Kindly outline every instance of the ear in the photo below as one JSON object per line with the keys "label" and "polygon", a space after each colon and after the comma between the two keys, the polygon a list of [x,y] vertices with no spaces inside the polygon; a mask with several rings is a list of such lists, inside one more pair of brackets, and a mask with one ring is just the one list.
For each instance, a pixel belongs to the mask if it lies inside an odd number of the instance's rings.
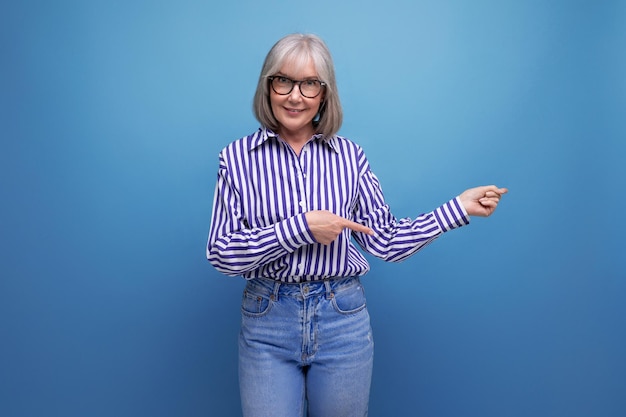
{"label": "ear", "polygon": [[322,97],[318,111],[316,115],[313,120],[313,121],[317,123],[321,118],[324,113],[326,105],[326,100],[323,98]]}

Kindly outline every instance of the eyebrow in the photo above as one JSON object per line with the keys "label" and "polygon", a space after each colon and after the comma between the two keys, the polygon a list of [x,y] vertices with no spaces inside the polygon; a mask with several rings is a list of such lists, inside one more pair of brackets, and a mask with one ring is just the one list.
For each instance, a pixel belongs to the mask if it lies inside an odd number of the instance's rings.
{"label": "eyebrow", "polygon": [[[291,79],[295,81],[300,81],[286,74],[279,71],[276,75],[279,76],[283,76],[283,77]],[[303,80],[317,80],[321,79],[317,76],[309,76],[302,79]]]}

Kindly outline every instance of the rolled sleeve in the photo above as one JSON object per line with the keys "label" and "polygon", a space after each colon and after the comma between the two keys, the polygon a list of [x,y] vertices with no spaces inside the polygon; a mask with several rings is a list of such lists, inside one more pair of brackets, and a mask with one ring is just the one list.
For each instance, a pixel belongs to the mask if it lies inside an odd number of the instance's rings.
{"label": "rolled sleeve", "polygon": [[443,232],[446,232],[470,224],[470,219],[468,214],[460,200],[460,198],[456,197],[434,210],[434,214],[437,221]]}
{"label": "rolled sleeve", "polygon": [[310,230],[304,214],[303,213],[284,220],[275,225],[275,231],[278,241],[288,252],[292,252],[304,245],[312,244],[316,242]]}

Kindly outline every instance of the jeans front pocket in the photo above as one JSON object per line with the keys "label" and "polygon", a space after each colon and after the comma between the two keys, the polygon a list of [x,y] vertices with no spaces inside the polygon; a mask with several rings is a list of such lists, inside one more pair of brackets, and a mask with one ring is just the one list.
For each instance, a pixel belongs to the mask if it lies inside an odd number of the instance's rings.
{"label": "jeans front pocket", "polygon": [[343,288],[339,291],[333,293],[332,304],[336,311],[341,314],[353,314],[363,310],[366,306],[366,299],[364,290],[362,285],[360,283],[357,285],[351,286],[347,288]]}
{"label": "jeans front pocket", "polygon": [[252,317],[260,317],[266,314],[270,309],[272,304],[271,295],[263,294],[251,291],[245,289],[243,294],[241,308],[243,314]]}

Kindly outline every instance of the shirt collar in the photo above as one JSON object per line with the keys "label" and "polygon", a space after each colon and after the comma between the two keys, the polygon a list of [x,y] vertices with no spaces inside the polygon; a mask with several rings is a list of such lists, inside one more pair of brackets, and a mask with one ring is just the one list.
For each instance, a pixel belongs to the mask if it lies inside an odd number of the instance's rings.
{"label": "shirt collar", "polygon": [[[258,132],[256,136],[253,140],[250,149],[251,151],[255,149],[272,138],[278,138],[278,134],[272,130],[266,127],[261,127]],[[318,133],[313,136],[314,139],[322,142],[329,146],[331,149],[337,153],[339,153],[339,149],[337,141],[337,137],[338,136],[334,135],[329,138],[325,139],[321,133]]]}

